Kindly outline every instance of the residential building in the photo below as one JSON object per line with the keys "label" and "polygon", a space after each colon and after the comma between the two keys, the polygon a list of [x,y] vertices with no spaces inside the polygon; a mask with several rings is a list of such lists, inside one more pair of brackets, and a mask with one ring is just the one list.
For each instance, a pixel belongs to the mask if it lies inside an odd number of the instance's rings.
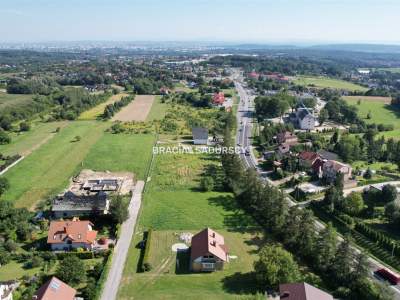
{"label": "residential building", "polygon": [[270,300],[334,300],[333,296],[328,293],[321,290],[309,284],[304,282],[305,283],[297,283],[279,284],[279,295],[272,295],[267,298]]}
{"label": "residential building", "polygon": [[299,128],[303,130],[312,130],[316,127],[315,126],[316,119],[312,112],[307,108],[298,108],[296,112],[296,116],[298,125]]}
{"label": "residential building", "polygon": [[124,172],[97,172],[85,169],[80,172],[80,174],[72,179],[70,185],[67,190],[55,197],[52,202],[52,213],[55,218],[63,218],[96,214],[96,215],[101,215],[108,214],[110,205],[110,195],[115,194],[126,195],[130,193],[134,185],[134,176],[132,173]]}
{"label": "residential building", "polygon": [[89,221],[81,221],[75,217],[74,219],[65,221],[62,220],[58,221],[52,221],[49,228],[48,233],[48,237],[47,242],[51,247],[52,251],[68,251],[72,249],[82,248],[88,250],[92,250],[93,246],[95,243],[97,235],[97,231],[93,230],[92,228],[94,225]]}
{"label": "residential building", "polygon": [[352,170],[351,166],[337,161],[331,160],[327,160],[322,167],[323,177],[328,183],[330,183],[334,182],[337,176],[337,174],[342,173],[344,176],[344,182],[349,181],[350,178],[352,174]]}
{"label": "residential building", "polygon": [[191,253],[190,258],[192,271],[199,272],[210,272],[223,269],[225,263],[229,261],[228,251],[224,241],[224,237],[216,232],[209,228],[206,228],[192,237],[191,244]]}
{"label": "residential building", "polygon": [[310,169],[316,160],[321,157],[315,152],[305,151],[304,151],[300,153],[298,157],[299,161],[299,165],[304,168],[309,169]]}
{"label": "residential building", "polygon": [[208,130],[207,128],[199,127],[193,127],[192,129],[193,143],[196,145],[207,145],[208,143]]}
{"label": "residential building", "polygon": [[276,140],[278,144],[281,144],[285,143],[291,146],[299,144],[298,143],[298,138],[295,133],[289,131],[285,131],[278,134],[277,133]]}
{"label": "residential building", "polygon": [[57,278],[53,277],[43,285],[39,289],[35,294],[31,300],[79,300],[75,297],[77,292],[76,290]]}
{"label": "residential building", "polygon": [[220,93],[215,93],[212,98],[212,101],[214,105],[223,105],[223,104],[225,100],[225,96],[223,92],[218,92]]}

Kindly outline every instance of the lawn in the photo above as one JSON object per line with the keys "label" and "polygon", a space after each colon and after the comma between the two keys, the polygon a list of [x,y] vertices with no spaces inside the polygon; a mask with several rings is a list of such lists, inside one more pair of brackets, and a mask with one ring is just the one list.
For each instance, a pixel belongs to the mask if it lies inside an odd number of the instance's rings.
{"label": "lawn", "polygon": [[[224,270],[219,272],[195,274],[188,272],[188,254],[179,254],[179,268],[176,263],[177,255],[171,251],[171,246],[178,241],[177,236],[177,231],[154,231],[151,246],[151,256],[154,267],[150,273],[137,273],[134,267],[126,268],[124,273],[123,284],[119,292],[118,299],[124,300],[131,299],[256,299],[254,294],[257,289],[252,271],[261,235],[253,232],[240,233],[223,230],[218,231],[223,235],[232,255],[238,256],[225,265]],[[128,265],[136,267],[139,257],[139,250],[132,248],[136,255],[130,255]],[[140,235],[135,235],[137,243],[140,239]]]}
{"label": "lawn", "polygon": [[147,116],[146,121],[162,120],[164,117],[166,113],[168,108],[168,104],[167,103],[163,103],[161,102],[162,96],[158,96],[160,95],[156,96],[155,100],[148,115]]}
{"label": "lawn", "polygon": [[376,171],[384,170],[396,172],[398,168],[397,167],[395,164],[386,162],[377,162],[370,164],[364,161],[355,161],[357,162],[353,162],[352,165],[353,169],[357,168],[361,169],[365,169],[369,168]]}
{"label": "lawn", "polygon": [[14,260],[5,265],[1,266],[0,271],[0,281],[5,281],[19,279],[23,277],[24,276],[32,276],[39,273],[41,268],[29,268],[31,269],[24,268],[24,263],[20,263]]}
{"label": "lawn", "polygon": [[134,173],[140,179],[144,179],[147,168],[151,158],[152,149],[155,139],[153,135],[135,134],[117,134],[105,133],[92,147],[82,163],[82,168],[98,170],[121,171],[129,171]]}
{"label": "lawn", "polygon": [[11,134],[12,142],[9,144],[4,145],[0,145],[0,153],[7,155],[14,155],[16,154],[27,155],[45,143],[50,139],[56,135],[55,131],[58,127],[62,128],[68,125],[68,122],[53,122],[49,123],[40,123],[32,124],[31,130],[27,132],[17,133]]}
{"label": "lawn", "polygon": [[79,116],[78,120],[96,120],[102,113],[103,115],[104,110],[107,105],[112,104],[120,100],[124,97],[128,96],[128,94],[126,93],[121,93],[116,95],[112,95],[107,101],[100,104],[84,112]]}
{"label": "lawn", "polygon": [[[394,125],[394,131],[384,132],[383,135],[388,138],[391,137],[396,138],[400,138],[400,120],[399,118],[400,110],[395,108],[389,104],[387,104],[379,99],[374,100],[370,98],[366,97],[361,97],[361,101],[359,105],[358,102],[360,97],[356,98],[343,97],[349,104],[354,105],[358,108],[358,113],[360,117],[364,119],[367,123],[388,124]],[[370,111],[371,115],[371,119],[365,119]]]}
{"label": "lawn", "polygon": [[21,105],[27,105],[32,102],[32,99],[33,95],[12,94],[8,94],[4,92],[0,92],[0,110],[3,109],[7,107],[11,107],[16,105],[20,106]]}
{"label": "lawn", "polygon": [[368,88],[352,83],[347,81],[330,78],[326,77],[308,76],[297,76],[293,81],[295,84],[303,86],[314,86],[318,88],[328,88],[345,90],[352,91],[357,91],[364,92],[368,90]]}
{"label": "lawn", "polygon": [[[254,239],[258,228],[251,218],[237,208],[235,199],[231,193],[214,191],[206,192],[199,191],[199,182],[205,170],[215,167],[220,171],[218,158],[207,154],[196,155],[192,154],[158,154],[156,158],[144,198],[138,227],[130,248],[118,299],[236,299],[241,298],[252,299],[256,290],[253,275],[249,273],[253,267],[253,262],[256,258],[257,246]],[[196,233],[206,227],[211,227],[223,235],[232,255],[237,255],[238,259],[229,263],[224,271],[206,274],[190,274],[187,269],[175,270],[176,260],[176,254],[171,251],[171,245],[178,241],[175,233],[182,232]],[[154,266],[153,271],[146,273],[137,273],[137,268],[140,255],[140,250],[134,246],[142,239],[142,233],[150,227],[155,230],[152,241],[151,259]],[[181,266],[185,264],[180,260]]]}
{"label": "lawn", "polygon": [[375,70],[381,71],[385,71],[393,73],[400,73],[400,67],[395,67],[391,68],[379,68]]}
{"label": "lawn", "polygon": [[[90,149],[102,136],[107,125],[106,123],[81,121],[72,123],[61,131],[54,137],[6,173],[5,177],[9,179],[11,188],[2,195],[1,199],[13,201],[17,207],[22,207],[33,208],[37,202],[59,192],[66,187],[69,179],[76,171]],[[81,136],[81,141],[74,141],[76,136]]]}

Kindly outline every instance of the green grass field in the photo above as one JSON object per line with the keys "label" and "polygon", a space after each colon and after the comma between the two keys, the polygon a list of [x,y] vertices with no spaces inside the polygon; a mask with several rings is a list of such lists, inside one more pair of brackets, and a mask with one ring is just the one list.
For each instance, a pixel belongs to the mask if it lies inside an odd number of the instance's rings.
{"label": "green grass field", "polygon": [[342,80],[335,79],[326,77],[308,76],[297,76],[293,81],[295,84],[303,86],[314,86],[318,88],[328,88],[345,90],[352,91],[357,91],[364,92],[368,90],[368,88],[349,82]]}
{"label": "green grass field", "polygon": [[118,101],[122,98],[128,96],[128,94],[126,93],[121,93],[116,95],[112,95],[107,101],[96,106],[91,109],[84,112],[79,116],[78,120],[95,120],[102,114],[103,114],[105,107],[109,104],[113,104],[113,103]]}
{"label": "green grass field", "polygon": [[393,73],[400,73],[400,67],[396,67],[392,68],[379,68],[375,70],[381,71],[385,71]]}
{"label": "green grass field", "polygon": [[[257,246],[255,237],[258,232],[253,220],[236,207],[236,202],[231,193],[217,192],[202,192],[198,190],[200,178],[205,169],[211,165],[218,166],[220,162],[210,155],[172,154],[159,154],[156,158],[151,177],[142,205],[142,210],[137,230],[129,252],[118,299],[250,299],[254,299],[252,294],[257,290],[254,285],[254,279],[249,274],[253,267],[253,262],[256,258]],[[176,253],[171,252],[171,246],[178,240],[174,233],[185,232],[195,233],[209,226],[223,234],[232,255],[237,255],[238,259],[226,265],[225,271],[205,274],[190,274],[187,268],[176,270]],[[154,266],[153,271],[146,273],[137,273],[137,267],[141,251],[134,246],[142,239],[142,232],[150,227],[155,230],[152,242],[151,259]]]}
{"label": "green grass field", "polygon": [[33,151],[38,148],[44,143],[45,143],[51,138],[55,135],[55,131],[58,127],[62,128],[68,125],[68,122],[53,122],[49,123],[41,123],[33,124],[31,130],[27,132],[17,133],[11,134],[12,142],[9,144],[4,145],[0,145],[0,153],[7,155],[13,155],[17,154],[26,155],[30,154]]}
{"label": "green grass field", "polygon": [[3,92],[0,92],[0,110],[5,108],[10,107],[17,105],[27,105],[32,102],[32,99],[33,95],[8,94]]}
{"label": "green grass field", "polygon": [[[103,134],[107,123],[87,122],[73,122],[67,127],[63,129],[53,138],[39,148],[17,165],[8,171],[5,175],[9,180],[11,187],[7,192],[2,195],[1,199],[9,200],[15,202],[16,206],[32,208],[39,201],[51,195],[59,192],[66,187],[68,180],[76,171],[82,161],[91,148]],[[81,136],[80,142],[74,142],[75,136]]]}
{"label": "green grass field", "polygon": [[[118,299],[124,300],[133,299],[183,299],[255,299],[254,293],[257,289],[254,276],[251,272],[254,261],[256,257],[253,253],[257,251],[260,239],[257,233],[248,232],[244,233],[219,230],[231,250],[231,254],[238,257],[226,264],[224,270],[212,273],[192,274],[187,271],[187,255],[178,256],[179,267],[176,266],[177,254],[171,251],[171,247],[174,243],[179,242],[176,235],[177,231],[165,231],[154,231],[151,246],[151,252],[153,271],[146,273],[136,273],[135,267],[139,258],[139,250],[129,256],[128,266],[132,268],[126,268],[124,273],[123,284],[120,289]],[[135,242],[140,242],[140,235],[135,235]]]}
{"label": "green grass field", "polygon": [[[390,124],[394,125],[394,130],[392,131],[381,133],[388,138],[392,137],[397,139],[400,138],[400,110],[392,107],[392,106],[378,99],[375,100],[370,98],[362,98],[360,105],[357,105],[358,99],[354,97],[343,97],[348,103],[357,107],[359,116],[364,119],[368,123],[375,123]],[[369,112],[371,112],[371,119],[366,119],[366,117]]]}
{"label": "green grass field", "polygon": [[162,120],[164,117],[166,113],[168,108],[168,104],[167,103],[163,103],[161,102],[162,96],[156,96],[150,111],[146,119],[146,121]]}
{"label": "green grass field", "polygon": [[152,149],[155,139],[154,135],[143,135],[139,134],[135,135],[117,134],[105,133],[92,147],[82,163],[82,167],[87,169],[117,171],[127,171],[134,172],[139,179],[144,179],[145,173],[151,158]]}

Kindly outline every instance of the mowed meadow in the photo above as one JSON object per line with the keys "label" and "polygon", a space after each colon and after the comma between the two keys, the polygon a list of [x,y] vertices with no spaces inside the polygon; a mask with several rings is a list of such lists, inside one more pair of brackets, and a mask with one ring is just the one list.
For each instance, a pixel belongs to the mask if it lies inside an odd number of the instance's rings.
{"label": "mowed meadow", "polygon": [[[199,189],[201,177],[212,170],[216,172],[221,172],[219,160],[217,156],[203,154],[199,155],[189,154],[160,154],[156,156],[142,204],[142,209],[138,226],[131,245],[120,288],[118,298],[122,300],[133,299],[255,299],[256,295],[252,294],[257,290],[252,272],[254,263],[259,246],[262,242],[262,236],[256,224],[238,208],[232,194],[227,192],[219,191],[220,185],[213,191],[204,192]],[[197,274],[189,272],[188,253],[178,255],[171,250],[172,245],[181,242],[178,234],[185,233],[195,234],[206,227],[210,227],[223,235],[230,254],[237,257],[226,264],[223,271],[208,273]],[[136,246],[143,237],[143,232],[150,228],[154,229],[150,249],[150,259],[153,269],[149,272],[143,273],[138,270],[141,252]]]}
{"label": "mowed meadow", "polygon": [[[66,188],[71,177],[75,175],[83,168],[92,168],[97,170],[128,171],[134,172],[142,180],[151,157],[151,149],[155,137],[151,135],[116,135],[106,132],[107,128],[111,126],[111,122],[85,121],[77,121],[73,122],[40,124],[24,136],[16,137],[11,144],[0,150],[12,154],[25,152],[30,155],[8,171],[4,176],[9,180],[11,188],[1,196],[1,199],[14,202],[17,207],[25,207],[32,209],[41,201],[53,196]],[[60,128],[59,132],[55,132],[55,128]]]}
{"label": "mowed meadow", "polygon": [[[391,98],[387,97],[377,97],[355,96],[350,96],[348,97],[343,97],[348,103],[357,107],[358,111],[358,115],[368,123],[385,124],[394,125],[394,131],[383,132],[382,135],[388,138],[400,139],[400,109],[395,107],[390,104]],[[369,112],[372,118],[366,119]]]}

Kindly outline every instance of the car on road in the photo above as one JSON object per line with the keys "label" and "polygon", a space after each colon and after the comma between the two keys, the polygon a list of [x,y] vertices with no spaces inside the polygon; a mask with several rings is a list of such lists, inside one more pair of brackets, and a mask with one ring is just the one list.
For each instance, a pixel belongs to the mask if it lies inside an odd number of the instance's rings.
{"label": "car on road", "polygon": [[396,285],[400,283],[400,276],[399,276],[388,270],[384,268],[382,268],[375,271],[375,273],[376,275],[388,281],[393,285]]}

